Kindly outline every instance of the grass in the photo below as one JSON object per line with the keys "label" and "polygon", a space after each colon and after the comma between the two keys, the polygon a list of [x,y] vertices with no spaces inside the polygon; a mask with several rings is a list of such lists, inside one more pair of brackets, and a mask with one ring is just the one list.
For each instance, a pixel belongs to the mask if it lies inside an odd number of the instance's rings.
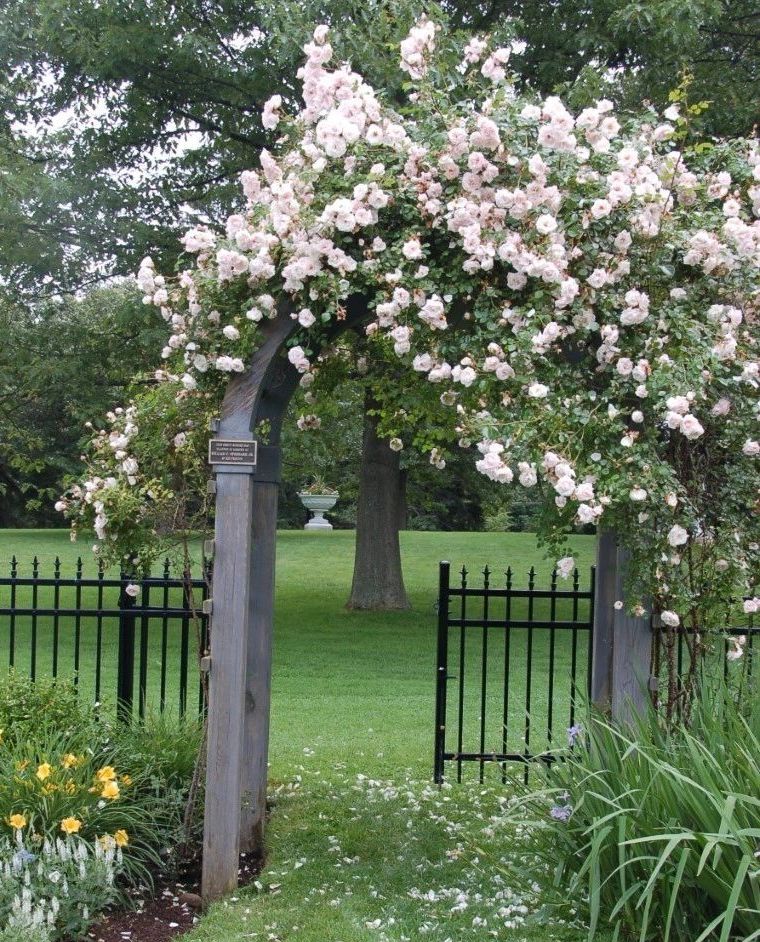
{"label": "grass", "polygon": [[[524,900],[528,913],[504,914],[510,906],[506,886],[499,887],[500,857],[515,850],[514,836],[488,830],[503,790],[493,773],[485,787],[477,786],[477,768],[465,767],[466,783],[443,793],[429,788],[432,752],[437,566],[442,557],[475,573],[487,564],[499,574],[510,565],[515,572],[515,585],[524,584],[531,564],[537,569],[537,585],[547,586],[552,563],[542,557],[531,534],[439,533],[402,533],[405,579],[413,610],[399,613],[356,613],[344,609],[352,573],[353,533],[339,530],[328,534],[289,531],[279,533],[270,774],[273,791],[280,796],[270,827],[271,855],[260,890],[250,889],[214,908],[191,937],[196,942],[239,938],[350,942],[415,939],[505,938],[581,940],[582,934],[565,926],[531,926],[522,919],[537,909],[538,901]],[[5,531],[0,534],[0,571],[5,573],[14,552],[22,569],[37,555],[44,570],[60,555],[63,572],[73,572],[78,550],[61,531]],[[525,634],[513,640],[509,729],[511,746],[522,749],[525,714]],[[468,672],[465,678],[465,745],[476,750],[479,728],[480,634],[468,641]],[[504,647],[492,651],[486,706],[488,748],[500,748]],[[562,737],[567,723],[569,636],[558,640],[555,729]],[[532,689],[533,747],[547,716],[546,673],[536,673]],[[574,549],[584,584],[592,561],[593,538],[577,537]],[[469,903],[461,912],[449,912],[457,903],[450,892],[461,883]],[[534,667],[538,671],[549,653],[536,632]],[[0,652],[5,651],[6,619],[0,615]],[[413,886],[433,897],[423,900],[408,896]],[[381,789],[358,775],[386,783]]]}

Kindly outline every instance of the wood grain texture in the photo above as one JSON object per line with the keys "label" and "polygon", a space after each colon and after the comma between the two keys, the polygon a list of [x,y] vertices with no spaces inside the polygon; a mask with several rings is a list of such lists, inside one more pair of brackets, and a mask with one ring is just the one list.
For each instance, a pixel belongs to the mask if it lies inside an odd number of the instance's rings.
{"label": "wood grain texture", "polygon": [[277,483],[254,481],[252,534],[254,550],[252,555],[251,588],[249,600],[247,658],[242,783],[241,851],[263,853],[264,828],[265,824],[271,691],[272,635],[276,549],[276,525],[279,487]]}
{"label": "wood grain texture", "polygon": [[217,478],[217,494],[212,624],[210,654],[211,659],[202,883],[204,900],[213,900],[236,888],[238,876],[240,822],[241,811],[240,792],[243,764],[243,734],[246,666],[246,631],[249,614],[250,573],[252,549],[250,526],[254,485],[250,474],[220,474]]}
{"label": "wood grain texture", "polygon": [[[651,671],[651,635],[650,620],[648,616],[639,617],[628,614],[625,607],[614,611],[614,636],[612,670],[611,709],[613,718],[622,723],[628,724],[645,711],[649,702],[648,684]],[[616,599],[624,600],[624,583],[629,560],[629,551],[619,543],[617,552]]]}
{"label": "wood grain texture", "polygon": [[[287,342],[299,328],[291,307],[283,303],[275,317],[261,326],[261,341],[248,370],[230,379],[223,402],[217,437],[231,439],[259,438],[259,459],[253,474],[224,472],[217,475],[216,522],[211,635],[211,666],[202,888],[204,901],[211,901],[237,888],[239,849],[256,850],[262,847],[265,815],[274,589],[275,548],[279,467],[279,438],[284,414],[301,377],[287,358]],[[348,298],[338,317],[322,335],[323,346],[345,330],[358,328],[370,315],[366,298],[356,295]],[[261,423],[266,421],[266,436],[260,438]]]}
{"label": "wood grain texture", "polygon": [[606,712],[610,709],[611,701],[614,612],[617,566],[617,535],[611,531],[600,531],[597,540],[596,576],[596,588],[594,614],[591,692],[591,699],[595,706]]}

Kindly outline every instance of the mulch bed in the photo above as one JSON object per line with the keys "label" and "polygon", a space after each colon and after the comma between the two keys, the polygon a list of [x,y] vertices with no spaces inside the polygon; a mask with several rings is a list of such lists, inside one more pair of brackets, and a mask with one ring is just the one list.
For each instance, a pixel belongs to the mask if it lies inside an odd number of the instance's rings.
{"label": "mulch bed", "polygon": [[[134,895],[134,909],[116,911],[106,916],[89,931],[88,938],[96,942],[167,942],[191,930],[201,916],[202,902],[200,896],[200,865],[195,865],[181,879],[157,883],[155,896]],[[240,860],[239,883],[241,887],[253,881],[261,869],[262,861],[258,855],[243,855]]]}

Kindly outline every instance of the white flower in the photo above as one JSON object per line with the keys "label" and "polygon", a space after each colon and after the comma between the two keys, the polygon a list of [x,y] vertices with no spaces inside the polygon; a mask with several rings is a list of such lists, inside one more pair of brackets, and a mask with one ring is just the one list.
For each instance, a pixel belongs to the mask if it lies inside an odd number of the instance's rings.
{"label": "white flower", "polygon": [[307,328],[311,326],[315,323],[316,319],[313,313],[308,308],[304,308],[298,313],[297,318],[298,322],[302,327]]}
{"label": "white flower", "polygon": [[403,450],[403,441],[399,438],[392,438],[389,442],[389,446],[393,451],[397,452]]}
{"label": "white flower", "polygon": [[571,556],[567,556],[559,559],[556,564],[557,572],[561,578],[566,579],[569,577],[575,567],[575,559]]}
{"label": "white flower", "polygon": [[528,388],[527,393],[530,398],[540,399],[548,397],[549,390],[548,386],[542,384],[534,381]]}
{"label": "white flower", "polygon": [[670,546],[675,547],[686,544],[688,541],[688,531],[678,524],[675,524],[668,533],[667,540]]}
{"label": "white flower", "polygon": [[642,488],[638,487],[634,487],[629,491],[629,496],[632,501],[639,502],[646,500],[648,494],[646,490]]}
{"label": "white flower", "polygon": [[612,205],[607,199],[596,199],[592,205],[590,211],[593,218],[597,220],[609,216],[612,210]]}
{"label": "white flower", "polygon": [[739,660],[743,656],[747,635],[730,636],[729,640],[731,647],[726,656],[729,661]]}
{"label": "white flower", "polygon": [[228,339],[232,341],[238,340],[240,336],[240,332],[235,326],[231,325],[226,325],[223,329],[222,334]]}
{"label": "white flower", "polygon": [[407,259],[412,260],[423,258],[422,246],[418,238],[413,238],[406,242],[402,247],[402,253]]}
{"label": "white flower", "polygon": [[760,454],[760,442],[748,439],[744,444],[742,448],[742,452],[745,456],[754,457]]}
{"label": "white flower", "polygon": [[681,432],[690,440],[695,440],[704,434],[704,428],[694,415],[688,414],[683,417],[680,427]]}
{"label": "white flower", "polygon": [[677,613],[670,610],[665,610],[660,613],[661,622],[668,627],[678,627],[680,624],[680,619]]}
{"label": "white flower", "polygon": [[557,228],[557,220],[550,214],[543,214],[538,217],[535,224],[536,230],[540,233],[545,235],[554,232]]}
{"label": "white flower", "polygon": [[558,479],[554,486],[555,489],[560,496],[569,497],[573,495],[576,487],[574,479],[569,476],[565,476]]}
{"label": "white flower", "polygon": [[135,584],[128,584],[125,588],[125,592],[129,597],[135,598],[139,595],[140,591],[140,587]]}

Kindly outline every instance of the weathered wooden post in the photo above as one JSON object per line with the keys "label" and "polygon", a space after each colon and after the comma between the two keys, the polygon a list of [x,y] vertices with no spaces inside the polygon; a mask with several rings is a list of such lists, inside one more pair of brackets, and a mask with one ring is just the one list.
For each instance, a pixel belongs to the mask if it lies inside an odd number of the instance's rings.
{"label": "weathered wooden post", "polygon": [[613,531],[600,531],[597,546],[597,566],[592,668],[591,697],[594,704],[620,722],[630,722],[646,709],[651,671],[651,632],[649,616],[633,616],[626,613],[625,608],[615,608],[615,601],[624,601],[624,583],[629,554]]}
{"label": "weathered wooden post", "polygon": [[[231,378],[222,407],[222,415],[210,446],[210,458],[216,474],[216,514],[210,657],[208,736],[202,886],[204,901],[212,900],[237,887],[240,851],[262,851],[266,807],[277,506],[280,469],[279,439],[283,417],[300,377],[285,355],[286,342],[299,327],[286,307],[262,328],[262,341],[247,372]],[[336,323],[328,337],[356,324],[367,315],[366,299],[355,295],[347,301],[343,319]]]}

